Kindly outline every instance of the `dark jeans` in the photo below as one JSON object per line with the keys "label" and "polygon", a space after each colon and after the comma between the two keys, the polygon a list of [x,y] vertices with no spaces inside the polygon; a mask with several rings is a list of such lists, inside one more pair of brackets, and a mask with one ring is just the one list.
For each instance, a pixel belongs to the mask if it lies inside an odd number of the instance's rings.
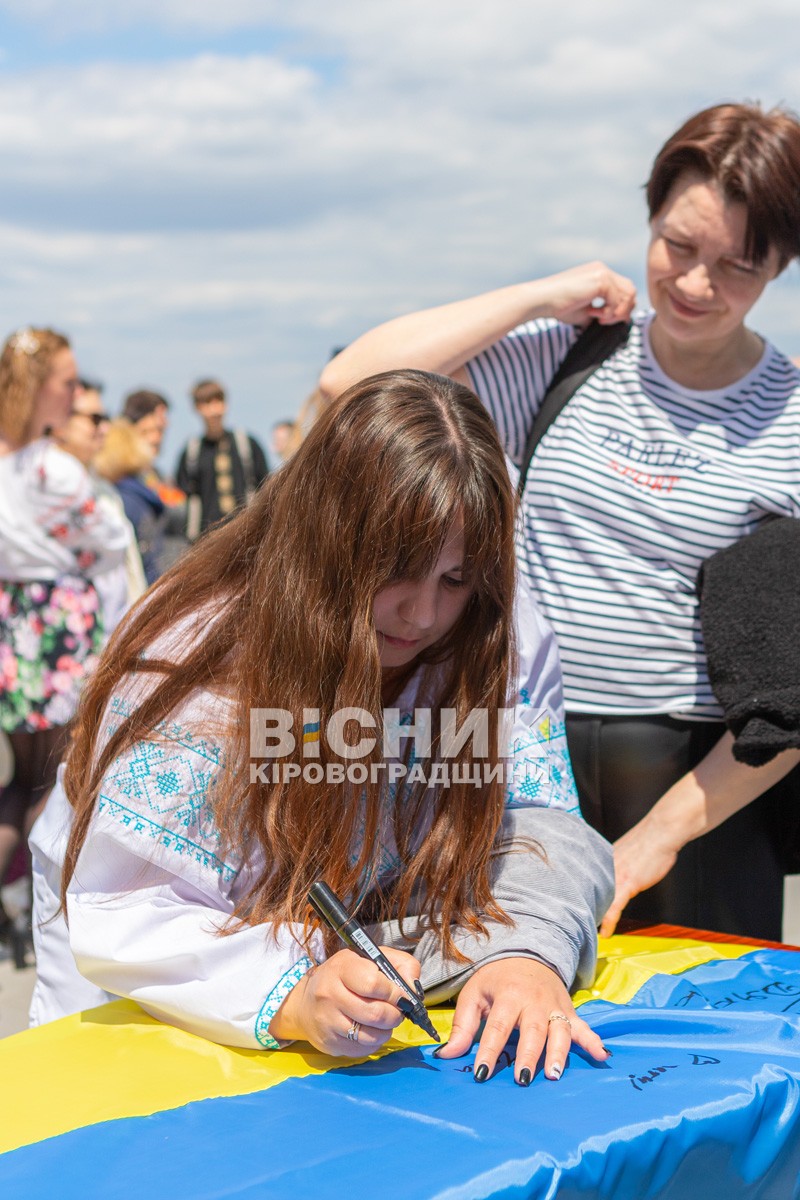
{"label": "dark jeans", "polygon": [[[785,780],[707,834],[683,847],[674,868],[659,884],[635,897],[624,911],[625,917],[649,923],[669,923],[770,940],[781,939],[784,864],[780,842],[781,806],[786,804]],[[573,714],[567,717],[567,737],[582,810],[587,821],[612,842],[638,822],[669,787],[699,762],[726,731],[723,723],[691,722],[664,716],[640,717],[599,717]]]}

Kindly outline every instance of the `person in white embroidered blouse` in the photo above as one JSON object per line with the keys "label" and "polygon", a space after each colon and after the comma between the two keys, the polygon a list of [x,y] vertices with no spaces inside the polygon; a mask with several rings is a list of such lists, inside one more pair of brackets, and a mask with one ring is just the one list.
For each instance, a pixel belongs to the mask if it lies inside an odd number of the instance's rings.
{"label": "person in white embroidered blouse", "polygon": [[[692,116],[658,152],[647,187],[650,229],[647,272],[651,311],[634,315],[627,340],[582,384],[540,442],[524,489],[518,547],[520,564],[557,635],[563,663],[568,736],[583,814],[615,844],[617,893],[601,931],[611,933],[622,911],[639,921],[675,923],[771,939],[780,938],[783,889],[781,810],[791,799],[776,784],[798,761],[792,752],[757,770],[737,761],[706,671],[695,584],[702,560],[776,516],[800,516],[800,374],[794,364],[744,323],[765,287],[800,253],[800,124],[793,113],[725,103]],[[444,372],[473,387],[490,410],[510,459],[520,466],[531,427],[549,385],[580,330],[593,321],[611,325],[629,319],[636,303],[635,285],[599,261],[393,320],[352,341],[324,370],[319,385],[328,398],[373,371],[405,366]]]}
{"label": "person in white embroidered blouse", "polygon": [[34,1024],[118,996],[130,997],[163,1020],[226,1044],[276,1049],[297,1039],[339,1056],[376,1050],[400,1022],[399,993],[376,969],[317,926],[306,899],[312,882],[322,877],[372,930],[408,983],[421,977],[429,1001],[459,994],[448,1057],[466,1053],[484,1016],[476,1079],[488,1077],[511,1032],[518,1026],[517,1080],[527,1086],[546,1043],[545,1073],[558,1079],[572,1039],[600,1062],[607,1057],[598,1038],[573,1011],[568,988],[594,974],[597,923],[613,893],[610,846],[580,818],[565,742],[559,663],[553,637],[523,583],[515,593],[514,493],[491,419],[471,391],[443,377],[412,371],[386,374],[359,384],[321,416],[298,451],[231,522],[203,537],[126,617],[85,694],[64,776],[33,831],[38,979],[30,1016]]}
{"label": "person in white embroidered blouse", "polygon": [[[99,511],[88,474],[78,460],[57,446],[53,437],[69,423],[78,382],[75,360],[67,338],[51,330],[26,328],[9,337],[0,354],[0,728],[8,735],[14,755],[14,776],[0,794],[0,882],[22,837],[53,784],[58,763],[66,743],[67,726],[76,709],[80,684],[95,660],[101,632],[93,577],[122,561],[128,539],[122,520]],[[12,940],[17,934],[0,908],[0,931]],[[15,941],[15,957],[19,965],[25,950]]]}

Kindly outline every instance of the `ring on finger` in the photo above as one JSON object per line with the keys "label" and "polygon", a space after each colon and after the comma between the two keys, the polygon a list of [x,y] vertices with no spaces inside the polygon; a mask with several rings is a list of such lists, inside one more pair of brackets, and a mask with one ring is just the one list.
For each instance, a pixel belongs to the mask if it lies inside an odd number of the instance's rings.
{"label": "ring on finger", "polygon": [[553,1011],[548,1018],[548,1025],[553,1022],[556,1021],[564,1022],[571,1030],[572,1022],[564,1013]]}
{"label": "ring on finger", "polygon": [[357,1043],[359,1039],[360,1024],[354,1020],[351,1025],[346,1034],[346,1038],[351,1041]]}

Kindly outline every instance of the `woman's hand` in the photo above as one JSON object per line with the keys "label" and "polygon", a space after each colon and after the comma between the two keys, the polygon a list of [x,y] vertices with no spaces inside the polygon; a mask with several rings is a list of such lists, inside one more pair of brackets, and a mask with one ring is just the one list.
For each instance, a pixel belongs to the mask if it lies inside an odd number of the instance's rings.
{"label": "woman's hand", "polygon": [[[373,963],[348,949],[342,949],[307,973],[293,988],[270,1023],[270,1034],[278,1040],[305,1040],[319,1050],[330,1055],[354,1057],[374,1053],[388,1040],[392,1032],[405,1018],[396,1005],[403,993],[383,976]],[[420,973],[420,963],[407,952],[382,947],[383,952],[403,978],[412,985]],[[347,1037],[355,1022],[358,1027],[356,1040]]]}
{"label": "woman's hand", "polygon": [[332,359],[323,370],[318,386],[324,397],[332,399],[358,380],[381,371],[409,367],[446,374],[470,386],[465,364],[519,325],[534,318],[551,317],[574,325],[587,325],[592,319],[606,325],[629,319],[637,297],[633,282],[595,261],[542,279],[525,281],[460,301],[395,318],[363,334]]}
{"label": "woman's hand", "polygon": [[546,315],[568,324],[585,325],[594,319],[603,324],[612,324],[629,319],[636,301],[636,290],[632,281],[616,273],[600,261],[572,268],[541,280],[537,285],[542,291],[541,315]]}
{"label": "woman's hand", "polygon": [[553,1081],[561,1077],[573,1041],[600,1062],[610,1057],[600,1039],[576,1013],[568,992],[558,975],[544,964],[530,958],[504,958],[480,967],[462,989],[457,1002],[450,1040],[436,1054],[441,1060],[459,1057],[469,1051],[481,1021],[486,1022],[475,1057],[474,1078],[481,1083],[490,1076],[514,1029],[519,1028],[515,1067],[515,1080],[524,1087],[531,1082],[542,1051],[546,1047],[544,1074]]}
{"label": "woman's hand", "polygon": [[660,882],[673,867],[682,844],[677,844],[651,812],[614,843],[615,896],[603,919],[600,929],[600,936],[608,937],[613,934],[624,908],[633,897]]}
{"label": "woman's hand", "polygon": [[602,936],[611,936],[626,904],[636,895],[660,882],[674,865],[679,851],[689,842],[712,830],[781,780],[800,762],[800,751],[793,749],[783,751],[763,766],[751,767],[733,758],[734,736],[727,731],[701,762],[672,786],[643,818],[613,845],[617,893],[599,929]]}

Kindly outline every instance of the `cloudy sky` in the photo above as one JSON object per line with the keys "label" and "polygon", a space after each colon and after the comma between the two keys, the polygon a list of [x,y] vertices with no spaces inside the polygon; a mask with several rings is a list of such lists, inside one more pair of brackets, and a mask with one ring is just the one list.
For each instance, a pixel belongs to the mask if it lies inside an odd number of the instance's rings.
{"label": "cloudy sky", "polygon": [[[235,421],[266,437],[273,421],[296,412],[332,349],[389,316],[600,257],[641,284],[646,222],[641,188],[658,145],[690,112],[722,100],[748,99],[800,109],[800,6],[796,0],[676,0],[664,5],[645,0],[502,0],[472,5],[456,0],[97,0],[0,0],[0,336],[25,323],[50,324],[72,335],[82,370],[105,381],[110,409],[134,386],[153,386],[169,395],[175,414],[164,463],[194,428],[186,389],[200,375],[216,374],[229,385]],[[768,290],[752,323],[791,354],[800,354],[800,269],[795,264]]]}

